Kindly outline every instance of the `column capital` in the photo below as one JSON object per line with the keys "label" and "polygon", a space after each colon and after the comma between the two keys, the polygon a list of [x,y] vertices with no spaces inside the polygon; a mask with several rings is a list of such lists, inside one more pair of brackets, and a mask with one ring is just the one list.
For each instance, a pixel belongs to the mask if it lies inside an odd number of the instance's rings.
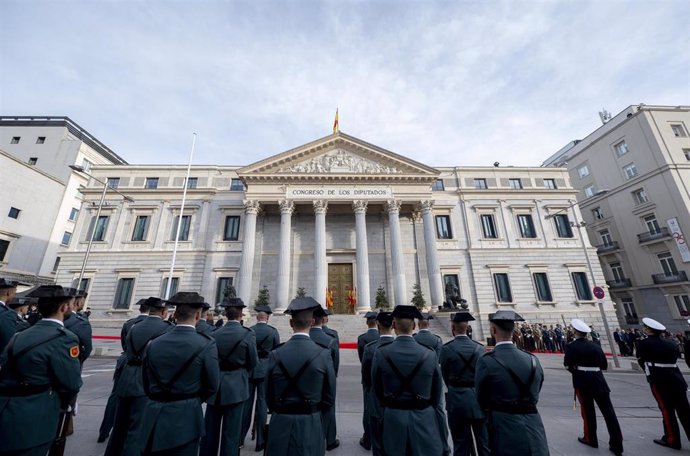
{"label": "column capital", "polygon": [[362,213],[366,214],[368,203],[366,200],[354,200],[352,203],[352,207],[355,213]]}
{"label": "column capital", "polygon": [[327,212],[328,206],[328,201],[326,200],[314,200],[313,203],[314,210],[315,214],[324,214]]}
{"label": "column capital", "polygon": [[423,213],[423,214],[427,213],[431,213],[434,204],[434,200],[423,200],[418,204],[417,209]]}
{"label": "column capital", "polygon": [[385,205],[385,208],[389,215],[390,214],[398,214],[400,210],[401,204],[402,203],[398,200],[388,200]]}
{"label": "column capital", "polygon": [[245,213],[250,214],[257,214],[261,208],[259,201],[255,200],[244,200],[243,204],[244,202]]}
{"label": "column capital", "polygon": [[279,203],[281,214],[285,214],[290,215],[294,212],[295,205],[294,207],[294,202],[289,200],[280,200]]}
{"label": "column capital", "polygon": [[420,210],[416,210],[411,213],[410,218],[414,223],[419,223],[422,219],[422,212],[418,211]]}

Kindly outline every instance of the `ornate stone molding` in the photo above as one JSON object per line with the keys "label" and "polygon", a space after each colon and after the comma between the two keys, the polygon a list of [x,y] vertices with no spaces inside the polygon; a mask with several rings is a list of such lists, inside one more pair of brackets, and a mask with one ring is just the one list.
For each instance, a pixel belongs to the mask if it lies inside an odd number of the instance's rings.
{"label": "ornate stone molding", "polygon": [[385,205],[386,212],[390,214],[394,213],[398,214],[402,203],[400,201],[396,200],[388,200]]}
{"label": "ornate stone molding", "polygon": [[294,202],[289,200],[280,200],[279,203],[281,214],[293,215],[294,209],[295,209]]}
{"label": "ornate stone molding", "polygon": [[243,204],[244,202],[245,213],[250,214],[258,214],[261,208],[259,201],[255,200],[244,200]]}
{"label": "ornate stone molding", "polygon": [[433,208],[434,202],[431,200],[422,200],[417,207],[418,210],[422,213],[431,213]]}
{"label": "ornate stone molding", "polygon": [[328,201],[324,200],[314,200],[313,203],[314,210],[315,214],[324,214],[327,212],[328,206]]}
{"label": "ornate stone molding", "polygon": [[368,201],[364,200],[355,200],[352,202],[352,206],[355,213],[366,213],[368,205]]}
{"label": "ornate stone molding", "polygon": [[346,173],[367,174],[402,174],[401,170],[395,167],[385,165],[349,152],[343,149],[335,149],[325,154],[289,166],[283,167],[278,170],[279,173],[294,173],[327,174],[331,173],[340,174]]}
{"label": "ornate stone molding", "polygon": [[419,223],[422,219],[422,212],[418,211],[420,210],[416,210],[412,212],[410,216],[410,220],[414,223]]}

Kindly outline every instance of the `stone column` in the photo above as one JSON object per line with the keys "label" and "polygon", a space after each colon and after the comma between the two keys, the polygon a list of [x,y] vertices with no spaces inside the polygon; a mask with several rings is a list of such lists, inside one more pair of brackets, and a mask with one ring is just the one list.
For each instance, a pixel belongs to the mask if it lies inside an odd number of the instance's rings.
{"label": "stone column", "polygon": [[436,307],[442,305],[444,294],[436,244],[435,224],[432,211],[433,201],[427,200],[420,203],[420,209],[423,221],[427,271],[430,289],[431,307]]}
{"label": "stone column", "polygon": [[407,289],[405,277],[405,267],[402,246],[401,231],[400,227],[399,214],[401,202],[396,200],[389,200],[386,204],[386,210],[389,216],[389,225],[391,240],[391,257],[393,265],[394,299],[393,306],[403,304],[408,305],[406,291]]}
{"label": "stone column", "polygon": [[278,258],[278,272],[275,311],[285,311],[289,303],[289,291],[291,256],[291,237],[292,233],[291,226],[291,219],[294,208],[294,202],[282,199],[279,203],[281,213],[280,232],[280,248]]}
{"label": "stone column", "polygon": [[257,216],[260,209],[260,205],[258,201],[252,200],[244,200],[245,216],[243,231],[243,240],[241,260],[237,278],[237,288],[238,296],[244,301],[245,305],[249,305],[251,297],[251,291],[253,276],[253,269],[255,249],[256,226]]}
{"label": "stone column", "polygon": [[366,221],[367,201],[363,200],[353,201],[356,225],[356,255],[357,277],[357,312],[365,312],[371,310],[370,295],[368,251],[368,245],[366,227]]}
{"label": "stone column", "polygon": [[315,276],[313,297],[323,306],[326,307],[326,289],[328,285],[328,268],[326,256],[326,215],[328,206],[328,202],[324,200],[315,200],[313,203],[315,218],[314,253]]}

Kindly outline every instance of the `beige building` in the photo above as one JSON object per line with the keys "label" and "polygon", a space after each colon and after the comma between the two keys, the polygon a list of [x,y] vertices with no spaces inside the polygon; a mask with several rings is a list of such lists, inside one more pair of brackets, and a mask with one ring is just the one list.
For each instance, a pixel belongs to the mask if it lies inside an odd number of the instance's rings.
{"label": "beige building", "polygon": [[690,316],[690,251],[686,240],[690,230],[690,106],[649,106],[642,104],[628,107],[582,140],[572,142],[545,162],[543,166],[565,166],[569,170],[571,183],[579,190],[578,198],[590,238],[596,246],[610,294],[617,305],[617,313],[623,326],[637,325],[643,315],[655,318],[674,331],[689,330],[687,320]]}
{"label": "beige building", "polygon": [[[282,311],[300,287],[324,304],[328,290],[333,294],[334,310],[342,314],[363,312],[374,306],[377,288],[384,289],[391,304],[410,303],[415,283],[420,285],[429,306],[439,306],[456,289],[480,321],[475,327],[479,338],[487,337],[487,315],[501,308],[514,309],[531,321],[555,324],[574,317],[582,317],[601,327],[601,315],[591,293],[591,280],[580,239],[570,227],[574,209],[567,209],[576,196],[565,168],[459,167],[434,168],[339,132],[246,166],[192,166],[184,212],[181,208],[185,166],[94,165],[91,173],[100,180],[118,183],[118,190],[135,200],[127,203],[118,195],[108,193],[99,220],[94,220],[102,185],[92,180],[83,191],[85,199],[72,244],[62,257],[56,281],[68,285],[79,275],[88,240],[95,229],[95,241],[86,267],[93,321],[103,322],[132,315],[137,298],[164,295],[179,220],[182,216],[179,247],[171,289],[197,290],[211,302],[218,302],[228,283],[237,287],[240,296],[250,305],[264,285],[270,292],[272,307]],[[612,324],[616,322],[610,300],[605,302]],[[602,270],[595,264],[596,281],[603,282]],[[349,294],[357,295],[356,305],[347,299]],[[597,252],[586,244],[593,259]],[[546,216],[559,213],[555,220]]]}

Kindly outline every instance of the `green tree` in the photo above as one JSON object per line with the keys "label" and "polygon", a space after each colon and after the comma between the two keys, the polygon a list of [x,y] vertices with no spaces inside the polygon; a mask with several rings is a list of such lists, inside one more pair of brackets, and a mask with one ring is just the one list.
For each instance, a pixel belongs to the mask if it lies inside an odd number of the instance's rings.
{"label": "green tree", "polygon": [[425,307],[426,303],[421,287],[419,283],[415,283],[413,287],[413,296],[410,302],[419,309],[423,309]]}
{"label": "green tree", "polygon": [[268,288],[264,285],[259,291],[258,295],[255,301],[255,306],[264,305],[270,305],[270,296]]}
{"label": "green tree", "polygon": [[377,289],[376,293],[375,302],[375,307],[380,310],[384,310],[384,311],[389,309],[389,302],[385,290],[381,284]]}
{"label": "green tree", "polygon": [[306,292],[304,287],[298,287],[296,294],[296,298],[302,298],[306,297]]}

